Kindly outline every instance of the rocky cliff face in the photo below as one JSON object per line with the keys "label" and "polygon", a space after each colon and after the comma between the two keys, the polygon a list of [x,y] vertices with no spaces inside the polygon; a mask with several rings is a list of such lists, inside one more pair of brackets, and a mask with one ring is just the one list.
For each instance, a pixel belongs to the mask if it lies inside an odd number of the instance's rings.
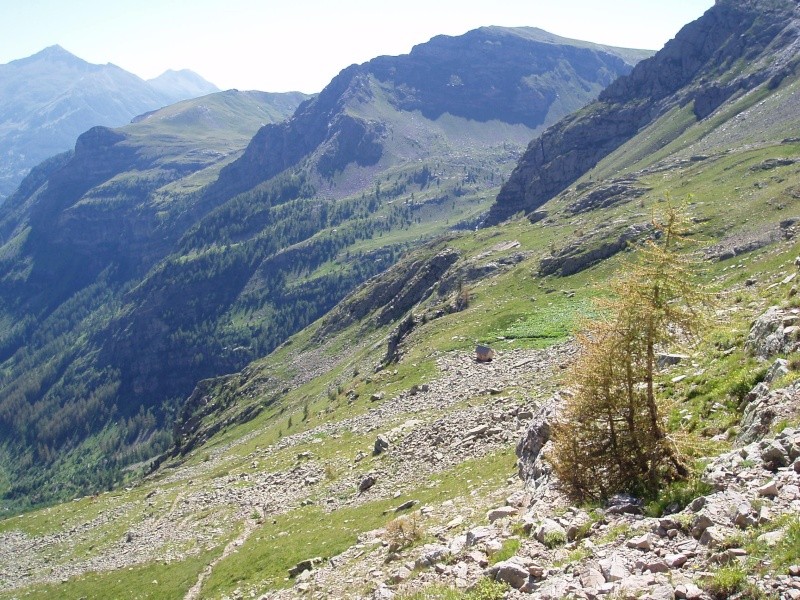
{"label": "rocky cliff face", "polygon": [[694,114],[698,120],[706,117],[735,94],[752,89],[766,82],[775,85],[796,68],[800,49],[797,33],[800,22],[800,10],[796,2],[784,0],[778,2],[721,0],[702,17],[686,26],[653,57],[639,63],[629,75],[622,76],[601,93],[597,101],[555,125],[533,140],[492,208],[487,223],[495,224],[520,211],[533,211],[591,169],[605,157],[672,108],[693,102]]}

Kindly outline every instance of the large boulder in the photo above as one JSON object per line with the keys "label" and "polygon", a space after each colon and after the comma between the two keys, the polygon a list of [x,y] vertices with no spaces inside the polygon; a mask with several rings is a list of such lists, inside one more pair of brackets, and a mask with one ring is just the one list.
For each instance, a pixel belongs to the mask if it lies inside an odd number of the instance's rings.
{"label": "large boulder", "polygon": [[519,475],[522,480],[535,486],[536,481],[550,473],[550,467],[543,460],[542,451],[550,439],[551,429],[551,424],[555,418],[560,397],[556,395],[539,407],[530,422],[522,438],[516,447]]}
{"label": "large boulder", "polygon": [[771,433],[774,425],[783,420],[792,420],[800,411],[800,382],[796,382],[784,388],[770,390],[768,386],[762,382],[757,385],[745,398],[746,404],[741,421],[741,428],[737,438],[737,443],[746,444],[760,440]]}
{"label": "large boulder", "polygon": [[795,309],[784,309],[773,305],[757,319],[752,325],[744,348],[754,356],[765,360],[778,354],[788,354],[800,348],[800,340],[797,327],[800,322],[800,313]]}

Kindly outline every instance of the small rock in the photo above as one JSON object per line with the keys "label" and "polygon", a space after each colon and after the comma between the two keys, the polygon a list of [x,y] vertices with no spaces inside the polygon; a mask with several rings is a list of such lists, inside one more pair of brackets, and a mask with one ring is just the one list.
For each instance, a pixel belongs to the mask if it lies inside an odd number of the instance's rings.
{"label": "small rock", "polygon": [[777,358],[769,369],[763,380],[767,383],[770,384],[782,377],[789,374],[789,365],[787,359]]}
{"label": "small rock", "polygon": [[372,598],[374,600],[390,600],[395,597],[395,593],[388,587],[384,584],[380,584],[373,593]]}
{"label": "small rock", "polygon": [[534,538],[541,543],[545,543],[555,539],[561,538],[565,542],[567,539],[566,530],[557,522],[552,519],[546,518],[536,529],[533,535]]}
{"label": "small rock", "polygon": [[391,574],[390,581],[393,584],[397,584],[410,578],[412,571],[403,566],[401,566]]}
{"label": "small rock", "polygon": [[430,544],[423,546],[421,555],[415,562],[415,568],[423,568],[432,566],[441,561],[450,555],[450,549],[446,546],[435,544]]}
{"label": "small rock", "polygon": [[770,523],[772,519],[769,508],[766,506],[762,506],[759,512],[758,521],[758,525],[764,525]]}
{"label": "small rock", "polygon": [[644,600],[673,600],[675,596],[673,587],[667,583],[662,583],[645,589],[645,593],[638,597]]}
{"label": "small rock", "polygon": [[676,554],[668,554],[664,557],[664,561],[668,567],[673,568],[671,569],[679,568],[687,562],[688,558],[687,556],[681,553]]}
{"label": "small rock", "polygon": [[735,525],[743,529],[757,525],[757,519],[754,517],[751,505],[749,503],[745,502],[738,507],[733,519]]}
{"label": "small rock", "polygon": [[373,455],[378,455],[389,448],[390,444],[388,439],[382,435],[378,435],[375,441],[373,451]]}
{"label": "small rock", "polygon": [[648,571],[651,573],[664,573],[669,572],[670,568],[665,561],[659,560],[655,560],[650,562],[649,562],[644,565],[643,571]]}
{"label": "small rock", "polygon": [[793,577],[800,577],[800,565],[793,565],[789,566],[788,571],[789,575]]}
{"label": "small rock", "polygon": [[628,494],[618,494],[611,497],[607,504],[606,512],[609,514],[641,514],[643,510],[643,501]]}
{"label": "small rock", "polygon": [[695,539],[699,539],[708,527],[712,526],[714,523],[708,515],[700,513],[696,516],[693,522],[690,530],[691,534]]}
{"label": "small rock", "polygon": [[780,530],[771,532],[765,533],[757,537],[757,541],[761,542],[765,544],[770,547],[776,546],[779,542],[783,540],[784,536],[784,532]]}
{"label": "small rock", "polygon": [[487,514],[487,518],[490,523],[492,523],[500,519],[502,519],[517,515],[518,513],[518,509],[511,506],[505,506],[490,510]]}
{"label": "small rock", "polygon": [[625,543],[628,548],[632,548],[640,550],[649,551],[652,546],[652,540],[650,534],[645,534],[638,537],[632,538]]}
{"label": "small rock", "polygon": [[717,526],[711,526],[706,528],[699,539],[700,543],[710,548],[714,548],[720,545],[724,541],[727,536],[727,532],[724,528]]}
{"label": "small rock", "polygon": [[297,576],[306,571],[310,571],[323,562],[323,558],[319,557],[308,559],[299,562],[293,567],[288,570],[289,577],[293,578]]}
{"label": "small rock", "polygon": [[707,597],[700,588],[692,583],[687,583],[676,586],[675,591],[675,598],[679,600],[700,600]]}
{"label": "small rock", "polygon": [[605,582],[605,578],[602,572],[597,569],[589,567],[580,576],[580,582],[584,588],[590,588],[599,589]]}
{"label": "small rock", "polygon": [[761,450],[761,459],[767,469],[774,471],[782,467],[788,466],[789,460],[786,452],[782,445],[773,439],[767,442],[762,442],[763,446]]}
{"label": "small rock", "polygon": [[631,576],[631,574],[620,557],[615,554],[610,557],[600,560],[599,565],[602,573],[605,578],[606,582],[612,582],[621,581]]}
{"label": "small rock", "polygon": [[791,484],[782,486],[780,490],[780,496],[789,500],[794,500],[800,497],[800,489],[797,485]]}
{"label": "small rock", "polygon": [[758,488],[758,492],[759,496],[763,496],[772,497],[777,496],[779,492],[778,490],[776,481],[773,480]]}
{"label": "small rock", "polygon": [[469,569],[467,563],[461,562],[454,566],[452,570],[453,576],[459,579],[466,579],[469,575]]}
{"label": "small rock", "polygon": [[522,588],[528,581],[530,574],[527,566],[521,558],[516,556],[504,561],[500,562],[487,569],[486,574],[496,581],[503,582],[516,589]]}
{"label": "small rock", "polygon": [[506,504],[513,507],[520,508],[528,504],[529,496],[527,492],[523,490],[517,490],[506,498]]}
{"label": "small rock", "polygon": [[663,369],[668,366],[673,366],[678,364],[688,359],[689,356],[682,354],[671,354],[661,353],[657,355],[656,361],[657,361],[657,369]]}
{"label": "small rock", "polygon": [[471,546],[477,543],[495,536],[497,531],[493,527],[483,526],[481,527],[477,527],[467,532],[466,536],[467,546]]}
{"label": "small rock", "polygon": [[690,503],[689,508],[694,512],[699,512],[705,505],[707,500],[705,496],[699,496]]}
{"label": "small rock", "polygon": [[478,438],[484,435],[488,431],[489,427],[488,425],[481,425],[467,431],[463,436],[462,440],[468,440]]}
{"label": "small rock", "polygon": [[372,475],[368,475],[362,479],[359,484],[358,488],[360,493],[362,493],[368,490],[376,484],[376,478]]}
{"label": "small rock", "polygon": [[459,535],[452,539],[449,544],[449,549],[452,555],[456,555],[460,554],[467,544],[466,535]]}
{"label": "small rock", "polygon": [[399,512],[410,509],[411,508],[419,502],[416,500],[409,500],[401,504],[394,509],[394,512]]}

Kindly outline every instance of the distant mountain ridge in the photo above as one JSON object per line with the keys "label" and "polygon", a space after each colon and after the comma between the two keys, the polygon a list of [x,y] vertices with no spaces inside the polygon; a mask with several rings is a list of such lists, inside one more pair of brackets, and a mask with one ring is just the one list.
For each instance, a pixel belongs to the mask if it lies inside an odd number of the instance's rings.
{"label": "distant mountain ridge", "polygon": [[[550,124],[584,105],[619,75],[627,73],[637,61],[653,53],[649,51],[616,48],[569,40],[535,28],[482,27],[457,37],[441,35],[414,47],[408,55],[381,56],[360,65],[352,65],[341,71],[320,94],[302,105],[292,119],[284,123],[266,126],[256,135],[242,158],[222,172],[218,186],[230,190],[243,191],[305,160],[310,160],[323,178],[331,177],[352,163],[366,166],[376,164],[390,150],[393,125],[387,117],[387,111],[410,113],[417,111],[428,120],[435,121],[447,115],[482,123],[494,121],[523,126],[535,131]],[[407,156],[412,150],[405,148],[400,151]]]}
{"label": "distant mountain ridge", "polygon": [[149,85],[167,97],[171,99],[170,104],[181,100],[203,96],[212,93],[220,91],[216,86],[210,83],[194,72],[188,69],[176,70],[170,69],[155,78],[146,80]]}
{"label": "distant mountain ridge", "polygon": [[0,167],[0,201],[10,195],[30,169],[48,157],[72,148],[78,135],[94,126],[122,126],[135,116],[186,99],[220,91],[192,71],[169,71],[154,79],[146,81],[112,64],[96,65],[82,60],[56,44],[31,56],[0,65],[0,156],[4,157]]}

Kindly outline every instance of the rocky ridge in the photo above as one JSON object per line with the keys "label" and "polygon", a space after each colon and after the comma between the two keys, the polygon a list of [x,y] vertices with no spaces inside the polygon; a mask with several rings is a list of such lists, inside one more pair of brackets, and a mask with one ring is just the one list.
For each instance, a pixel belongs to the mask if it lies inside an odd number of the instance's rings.
{"label": "rocky ridge", "polygon": [[[377,57],[369,62],[344,68],[317,97],[302,104],[292,118],[284,124],[263,127],[254,138],[243,156],[224,170],[210,193],[239,193],[307,160],[312,163],[323,179],[330,179],[351,164],[369,168],[382,160],[409,126],[407,121],[416,110],[432,122],[446,114],[472,121],[485,122],[495,120],[536,130],[552,123],[594,97],[617,76],[629,72],[635,62],[649,52],[597,46],[556,37],[543,31],[526,28],[484,27],[456,37],[438,36],[426,43],[416,45],[408,55]],[[386,110],[374,111],[373,105],[385,101],[392,109],[406,114],[400,123],[386,117]],[[568,94],[549,79],[565,79],[571,82]],[[397,153],[420,152],[409,147]]]}
{"label": "rocky ridge", "polygon": [[[800,17],[796,2],[785,0],[778,2],[720,0],[700,19],[687,25],[653,57],[638,64],[630,74],[621,77],[604,90],[596,102],[559,122],[531,143],[491,209],[486,223],[495,225],[520,211],[530,213],[585,174],[607,156],[672,109],[691,105],[697,122],[704,119],[731,98],[751,91],[763,84],[776,87],[794,71],[800,46],[796,33]],[[751,67],[741,74],[734,67],[745,55]]]}

